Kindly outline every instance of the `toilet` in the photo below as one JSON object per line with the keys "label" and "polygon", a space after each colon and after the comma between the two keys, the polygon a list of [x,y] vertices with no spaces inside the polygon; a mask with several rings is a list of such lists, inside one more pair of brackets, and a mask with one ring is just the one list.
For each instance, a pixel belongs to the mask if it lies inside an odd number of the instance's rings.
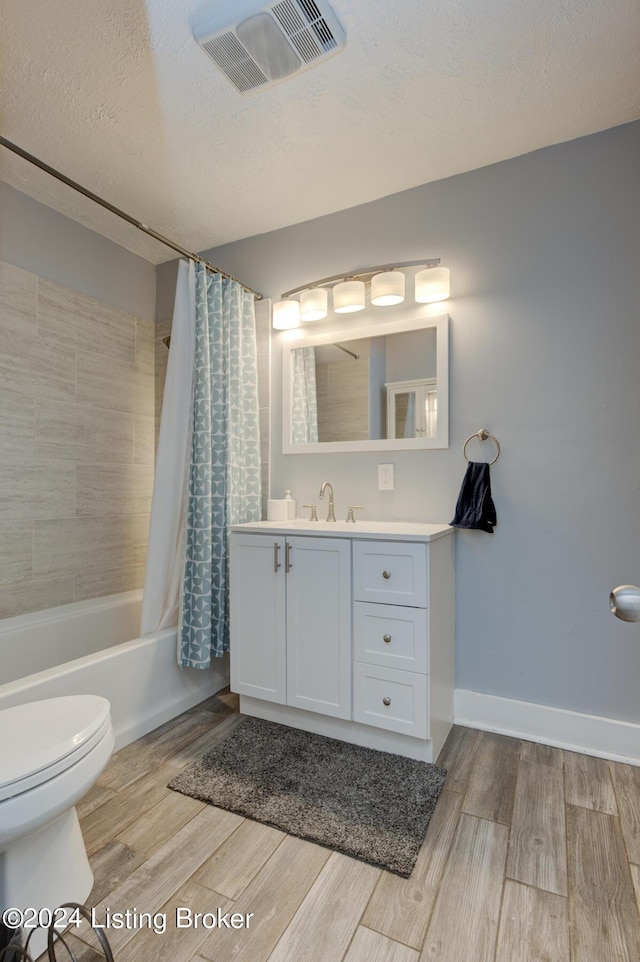
{"label": "toilet", "polygon": [[[68,901],[84,903],[92,888],[93,878],[78,820],[75,805],[95,783],[113,753],[114,739],[109,702],[102,697],[91,695],[74,695],[32,702],[0,711],[0,908],[55,908]],[[46,932],[39,930],[30,939],[30,950],[34,958],[46,947]]]}

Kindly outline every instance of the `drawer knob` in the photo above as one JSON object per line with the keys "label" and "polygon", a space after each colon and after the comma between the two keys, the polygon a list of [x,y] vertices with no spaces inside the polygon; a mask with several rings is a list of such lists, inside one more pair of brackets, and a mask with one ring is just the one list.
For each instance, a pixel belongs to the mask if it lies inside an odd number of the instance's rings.
{"label": "drawer knob", "polygon": [[383,574],[383,578],[387,580],[390,579],[391,575],[390,571],[384,570],[382,574]]}
{"label": "drawer knob", "polygon": [[386,707],[390,706],[391,702],[391,699],[387,696],[383,698],[383,703]]}
{"label": "drawer knob", "polygon": [[391,641],[391,636],[390,634],[387,634],[383,635],[383,641],[386,643],[390,643]]}

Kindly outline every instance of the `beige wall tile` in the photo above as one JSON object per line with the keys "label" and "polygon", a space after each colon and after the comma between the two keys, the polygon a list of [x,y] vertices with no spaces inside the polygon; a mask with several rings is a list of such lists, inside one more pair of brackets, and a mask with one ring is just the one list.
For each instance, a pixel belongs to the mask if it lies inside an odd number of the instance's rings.
{"label": "beige wall tile", "polygon": [[155,332],[156,325],[152,322],[136,318],[135,331],[135,363],[138,368],[148,374],[153,375],[155,370]]}
{"label": "beige wall tile", "polygon": [[[0,261],[0,571],[0,585],[9,586],[0,599],[6,613],[16,614],[70,602],[74,597],[73,574],[77,575],[76,598],[89,598],[140,586],[143,579],[153,478],[155,407],[155,374],[156,326],[114,307]],[[80,495],[76,507],[76,473],[79,469]],[[32,553],[35,542],[37,559],[34,573]]]}
{"label": "beige wall tile", "polygon": [[36,319],[37,275],[17,267],[4,261],[0,261],[0,328],[12,329],[18,332],[36,334]]}
{"label": "beige wall tile", "polygon": [[11,584],[32,579],[33,521],[10,521],[0,523],[0,585]]}
{"label": "beige wall tile", "polygon": [[36,412],[35,452],[37,456],[63,460],[129,462],[133,461],[134,443],[134,416],[123,412],[90,407],[83,405],[54,402],[46,402],[38,398]]}
{"label": "beige wall tile", "polygon": [[145,565],[139,564],[123,568],[107,569],[99,571],[88,571],[75,575],[74,600],[78,601],[138,589],[144,587]]}
{"label": "beige wall tile", "polygon": [[91,464],[79,463],[76,470],[76,515],[81,516],[92,515],[98,517],[141,514],[150,512],[153,483],[153,467],[149,465],[129,464]]}
{"label": "beige wall tile", "polygon": [[155,418],[135,416],[135,430],[134,459],[135,463],[153,465],[155,460]]}
{"label": "beige wall tile", "polygon": [[4,458],[33,453],[35,429],[35,400],[26,396],[5,391],[0,391],[0,454]]}
{"label": "beige wall tile", "polygon": [[157,450],[161,414],[169,351],[162,341],[163,337],[170,335],[172,326],[171,319],[155,324],[155,384],[154,388],[155,414],[155,450]]}
{"label": "beige wall tile", "polygon": [[148,540],[149,524],[150,517],[148,513],[131,516],[127,520],[132,529],[133,543],[134,547],[146,546]]}
{"label": "beige wall tile", "polygon": [[0,619],[56,607],[73,601],[73,581],[72,577],[27,581],[7,587],[0,588]]}
{"label": "beige wall tile", "polygon": [[76,353],[74,349],[67,346],[57,344],[35,336],[0,329],[0,383],[3,389],[32,397],[40,397],[52,400],[73,401],[75,397],[76,377]]}
{"label": "beige wall tile", "polygon": [[73,517],[74,512],[74,489],[75,467],[74,462],[50,461],[22,457],[13,459],[0,461],[0,520],[20,520]]}
{"label": "beige wall tile", "polygon": [[134,565],[146,565],[147,553],[147,545],[146,544],[142,545],[134,545],[133,552],[133,561]]}
{"label": "beige wall tile", "polygon": [[156,336],[158,337],[162,337],[170,335],[173,323],[172,318],[167,318],[167,319],[155,322]]}
{"label": "beige wall tile", "polygon": [[158,412],[161,406],[167,367],[168,363],[169,351],[161,339],[171,334],[172,321],[168,321],[156,325],[155,336],[155,368],[156,392],[156,405]]}
{"label": "beige wall tile", "polygon": [[152,417],[154,416],[154,380],[153,375],[140,370],[132,363],[108,356],[80,349],[78,353],[77,403]]}
{"label": "beige wall tile", "polygon": [[72,346],[81,345],[85,349],[129,361],[133,363],[135,358],[135,317],[117,308],[45,279],[40,279],[38,287],[38,332],[42,337]]}
{"label": "beige wall tile", "polygon": [[34,526],[33,555],[34,576],[41,577],[129,566],[133,563],[133,528],[127,518],[100,518],[84,517],[64,520],[35,521]]}

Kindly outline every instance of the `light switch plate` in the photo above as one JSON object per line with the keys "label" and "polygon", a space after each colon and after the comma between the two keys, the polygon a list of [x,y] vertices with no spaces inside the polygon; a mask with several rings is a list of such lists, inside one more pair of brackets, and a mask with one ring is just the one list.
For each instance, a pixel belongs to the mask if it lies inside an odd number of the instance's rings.
{"label": "light switch plate", "polygon": [[394,464],[378,464],[378,490],[394,490]]}

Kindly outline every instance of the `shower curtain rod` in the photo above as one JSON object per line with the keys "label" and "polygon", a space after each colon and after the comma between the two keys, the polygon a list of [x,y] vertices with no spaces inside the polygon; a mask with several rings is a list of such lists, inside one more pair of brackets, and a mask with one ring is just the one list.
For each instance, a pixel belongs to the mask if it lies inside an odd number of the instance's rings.
{"label": "shower curtain rod", "polygon": [[235,281],[246,291],[254,296],[257,300],[261,300],[263,295],[244,284],[232,275],[213,265],[197,254],[189,251],[171,240],[148,227],[133,217],[79,184],[38,158],[24,150],[17,145],[0,136],[0,144],[37,167],[49,174],[72,189],[80,193],[154,239],[191,260],[202,264],[209,271]]}

